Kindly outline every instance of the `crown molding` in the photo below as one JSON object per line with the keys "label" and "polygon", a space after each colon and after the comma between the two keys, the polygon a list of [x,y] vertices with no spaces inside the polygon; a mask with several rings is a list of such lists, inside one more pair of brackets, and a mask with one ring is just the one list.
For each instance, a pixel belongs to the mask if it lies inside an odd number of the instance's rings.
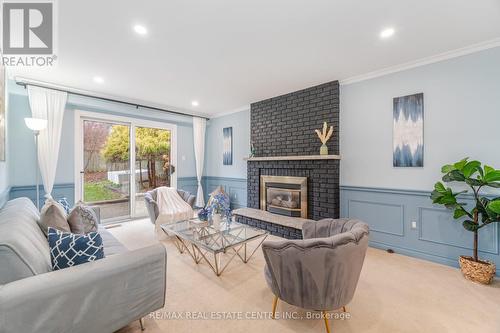
{"label": "crown molding", "polygon": [[245,105],[240,107],[229,111],[223,112],[218,113],[210,115],[210,118],[213,119],[229,115],[240,112],[250,110],[250,105]]}
{"label": "crown molding", "polygon": [[342,85],[347,85],[371,79],[402,71],[439,62],[454,58],[455,58],[500,46],[500,38],[490,40],[465,47],[449,51],[432,56],[401,64],[374,71],[344,79],[338,82]]}

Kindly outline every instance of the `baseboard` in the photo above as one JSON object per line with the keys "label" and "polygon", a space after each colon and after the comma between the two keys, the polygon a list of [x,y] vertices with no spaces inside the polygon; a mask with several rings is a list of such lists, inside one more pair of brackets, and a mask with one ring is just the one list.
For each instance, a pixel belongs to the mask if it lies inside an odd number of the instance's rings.
{"label": "baseboard", "polygon": [[[370,241],[369,244],[370,247],[382,250],[386,250],[390,249],[394,251],[394,253],[403,255],[436,263],[456,268],[459,269],[458,258],[455,260],[448,258],[430,254],[411,249],[395,246],[381,242],[374,241]],[[500,268],[497,268],[496,273],[497,276],[500,276]]]}

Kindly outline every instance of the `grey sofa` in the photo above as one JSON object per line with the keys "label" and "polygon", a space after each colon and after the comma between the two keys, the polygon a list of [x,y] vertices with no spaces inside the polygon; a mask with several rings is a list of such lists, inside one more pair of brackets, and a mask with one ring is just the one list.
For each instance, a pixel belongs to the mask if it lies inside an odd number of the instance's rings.
{"label": "grey sofa", "polygon": [[[158,206],[156,201],[157,199],[157,189],[155,189],[150,191],[146,192],[144,198],[149,217],[150,217],[150,221],[154,224],[156,223],[156,219],[158,218],[159,212]],[[180,195],[182,199],[188,203],[192,208],[195,202],[196,196],[191,194],[192,193],[179,189],[177,189],[178,194]]]}
{"label": "grey sofa", "polygon": [[0,333],[61,332],[113,332],[133,321],[138,320],[151,312],[162,308],[165,302],[166,274],[166,251],[163,245],[159,244],[133,251],[129,251],[101,226],[99,232],[103,238],[105,258],[100,260],[56,271],[51,270],[50,252],[48,242],[38,225],[39,213],[31,201],[25,197],[9,201],[0,211]]}
{"label": "grey sofa", "polygon": [[329,333],[329,326],[326,311],[334,310],[344,307],[352,300],[359,278],[368,245],[369,228],[367,224],[358,220],[348,219],[324,219],[316,222],[306,222],[302,227],[303,240],[267,240],[263,243],[262,248],[266,261],[265,274],[266,281],[275,296],[273,307],[273,316],[275,312],[278,299],[290,304],[306,309],[323,311],[326,328]]}

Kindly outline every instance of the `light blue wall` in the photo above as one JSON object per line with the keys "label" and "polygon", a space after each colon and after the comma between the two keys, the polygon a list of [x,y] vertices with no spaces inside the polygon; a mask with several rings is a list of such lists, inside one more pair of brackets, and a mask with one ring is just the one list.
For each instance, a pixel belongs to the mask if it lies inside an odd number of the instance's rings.
{"label": "light blue wall", "polygon": [[[341,86],[340,138],[341,162],[341,185],[394,188],[426,191],[432,189],[434,182],[439,179],[441,166],[468,156],[500,168],[500,155],[496,145],[500,142],[500,131],[498,127],[500,120],[500,47],[468,55],[352,84]],[[420,92],[424,92],[424,168],[393,168],[392,163],[392,98]]]}
{"label": "light blue wall", "polygon": [[[31,117],[31,113],[27,96],[12,94],[8,97],[12,114],[8,121],[10,148],[12,152],[10,159],[10,163],[11,167],[9,171],[11,186],[26,186],[35,184],[36,172],[35,146],[33,132],[25,126],[24,117]],[[60,155],[57,169],[57,173],[55,183],[73,183],[74,164],[73,152],[74,140],[73,136],[68,134],[74,132],[73,117],[66,114],[63,120],[64,131],[61,140]],[[71,131],[67,128],[70,127]]]}
{"label": "light blue wall", "polygon": [[[202,184],[204,188],[205,200],[207,200],[209,195],[217,186],[221,185],[231,198],[231,205],[233,209],[242,207],[246,207],[247,197],[247,163],[243,158],[248,157],[250,150],[250,110],[243,111],[211,119],[207,125],[204,174]],[[222,157],[223,127],[233,127],[233,165],[228,166],[223,164]]]}
{"label": "light blue wall", "polygon": [[[63,120],[63,129],[61,137],[61,143],[54,190],[54,196],[68,196],[70,186],[74,186],[74,149],[75,145],[74,130],[74,116],[75,110],[82,110],[114,115],[118,115],[176,124],[178,137],[177,175],[179,184],[183,184],[183,178],[195,177],[195,170],[192,123],[192,118],[168,114],[159,111],[140,109],[123,105],[70,95]],[[9,85],[9,106],[12,111],[8,121],[8,130],[9,147],[12,152],[9,157],[9,181],[12,188],[11,197],[26,195],[34,198],[35,170],[35,146],[32,132],[24,125],[24,118],[31,116],[28,98],[24,89],[18,86],[10,80]],[[69,198],[73,200],[73,194]]]}
{"label": "light blue wall", "polygon": [[[353,84],[341,86],[341,216],[359,218],[371,224],[371,245],[382,249],[392,248],[397,252],[455,266],[459,255],[472,255],[473,234],[465,230],[459,221],[453,221],[450,211],[433,205],[429,197],[434,183],[440,179],[440,166],[468,156],[500,168],[500,156],[498,146],[500,139],[500,94],[500,47],[460,57]],[[392,98],[419,92],[424,92],[424,168],[392,168]],[[496,263],[500,267],[498,225],[491,225],[480,231],[480,256]],[[411,228],[412,222],[416,222],[416,229]],[[464,201],[470,203],[470,197]]]}
{"label": "light blue wall", "polygon": [[[247,175],[246,162],[243,158],[248,157],[250,150],[250,110],[243,111],[211,119],[207,125],[204,176],[214,177],[242,178],[246,179]],[[228,166],[223,164],[222,158],[223,142],[223,127],[233,127],[233,165]]]}

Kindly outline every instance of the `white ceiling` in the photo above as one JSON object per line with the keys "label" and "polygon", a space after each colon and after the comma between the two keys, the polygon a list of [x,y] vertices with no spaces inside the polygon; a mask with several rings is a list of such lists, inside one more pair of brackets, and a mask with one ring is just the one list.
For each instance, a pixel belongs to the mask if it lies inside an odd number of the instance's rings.
{"label": "white ceiling", "polygon": [[[209,114],[229,112],[256,101],[328,81],[345,79],[404,63],[413,61],[500,37],[500,0],[324,0],[246,0],[197,0],[154,1],[114,0],[64,0],[59,2],[59,35],[58,66],[51,69],[15,69],[11,74],[108,94]],[[379,33],[384,27],[394,27],[397,33],[388,40],[380,40]],[[142,37],[133,32],[132,25],[142,23],[149,31],[148,36]],[[93,83],[93,76],[104,77],[104,84]],[[199,100],[199,107],[191,107],[191,100]]]}

